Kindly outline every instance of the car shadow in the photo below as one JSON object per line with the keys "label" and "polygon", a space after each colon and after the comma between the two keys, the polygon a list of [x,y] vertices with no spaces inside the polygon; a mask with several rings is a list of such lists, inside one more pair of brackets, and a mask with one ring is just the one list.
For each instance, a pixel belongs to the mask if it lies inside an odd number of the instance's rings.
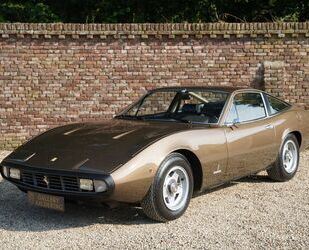
{"label": "car shadow", "polygon": [[240,183],[244,182],[249,183],[261,183],[261,182],[265,183],[269,182],[270,183],[274,183],[274,180],[270,179],[267,175],[250,175],[252,176],[245,177],[236,181],[233,181],[237,183],[237,182]]}
{"label": "car shadow", "polygon": [[[28,204],[27,199],[27,195],[19,190],[14,185],[0,178],[0,230],[2,229],[12,231],[31,231],[35,232],[39,231],[60,230],[68,228],[76,228],[90,226],[96,224],[129,225],[152,224],[158,223],[147,218],[143,213],[141,208],[124,205],[116,208],[109,208],[103,205],[95,203],[81,204],[70,202],[66,202],[66,210],[64,213],[42,208],[35,207]],[[193,197],[215,192],[219,190],[233,186],[243,182],[260,182],[271,181],[265,176],[251,176],[232,182],[220,186],[195,196]]]}
{"label": "car shadow", "polygon": [[239,179],[225,183],[217,187],[207,190],[204,191],[193,196],[194,198],[203,195],[216,192],[226,188],[232,187],[239,184],[244,183],[274,183],[274,181],[269,178],[269,177],[265,175],[261,175],[257,174],[259,175],[252,175]]}
{"label": "car shadow", "polygon": [[219,186],[209,189],[203,191],[199,193],[193,194],[193,198],[199,197],[207,194],[214,193],[223,189],[237,185],[238,183],[233,182],[229,182],[224,184],[223,184]]}
{"label": "car shadow", "polygon": [[59,212],[47,209],[31,206],[27,201],[27,195],[8,182],[0,179],[0,229],[15,231],[38,231],[59,230],[69,228],[89,226],[95,224],[119,224],[124,225],[153,224],[158,223],[148,219],[142,212],[141,208],[122,205],[116,208],[110,208],[100,204],[95,203],[79,204],[72,202],[66,202],[66,212]]}

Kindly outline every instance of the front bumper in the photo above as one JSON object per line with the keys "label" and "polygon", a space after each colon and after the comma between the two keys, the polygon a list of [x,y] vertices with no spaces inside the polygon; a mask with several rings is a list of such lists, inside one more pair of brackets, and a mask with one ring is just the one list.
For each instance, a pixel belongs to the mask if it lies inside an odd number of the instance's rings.
{"label": "front bumper", "polygon": [[[15,185],[23,191],[32,191],[42,193],[55,195],[64,197],[68,199],[82,200],[87,199],[102,201],[109,200],[109,198],[113,192],[115,187],[114,182],[111,176],[107,174],[76,171],[66,171],[42,168],[27,166],[28,165],[14,163],[7,161],[5,161],[0,164],[0,169],[2,177]],[[102,192],[88,191],[81,190],[79,186],[79,179],[85,179],[100,180],[105,182],[107,187],[106,191]],[[20,173],[21,179],[19,180],[4,176],[3,167],[19,169],[21,174]]]}

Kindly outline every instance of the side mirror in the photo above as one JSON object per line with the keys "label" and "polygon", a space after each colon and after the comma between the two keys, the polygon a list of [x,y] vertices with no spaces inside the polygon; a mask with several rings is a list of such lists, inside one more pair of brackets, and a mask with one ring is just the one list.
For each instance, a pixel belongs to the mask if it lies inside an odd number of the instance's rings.
{"label": "side mirror", "polygon": [[225,123],[225,126],[228,127],[232,127],[236,124],[232,122],[228,122],[230,123]]}
{"label": "side mirror", "polygon": [[229,122],[225,123],[226,126],[231,128],[236,127],[237,129],[237,124],[239,123],[239,119],[235,119],[231,122]]}

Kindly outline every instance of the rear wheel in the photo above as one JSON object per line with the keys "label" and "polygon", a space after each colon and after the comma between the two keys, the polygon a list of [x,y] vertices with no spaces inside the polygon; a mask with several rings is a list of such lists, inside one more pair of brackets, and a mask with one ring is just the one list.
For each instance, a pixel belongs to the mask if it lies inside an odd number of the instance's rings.
{"label": "rear wheel", "polygon": [[193,174],[189,163],[183,155],[176,153],[172,153],[164,160],[159,168],[152,184],[147,194],[144,198],[141,204],[144,212],[148,217],[154,220],[164,222],[179,218],[186,210],[189,204],[193,190]]}
{"label": "rear wheel", "polygon": [[299,162],[299,146],[298,142],[296,138],[293,134],[289,134],[285,139],[281,147],[278,158],[276,162],[272,168],[267,171],[270,178],[277,181],[286,181],[292,179],[296,173],[298,168]]}

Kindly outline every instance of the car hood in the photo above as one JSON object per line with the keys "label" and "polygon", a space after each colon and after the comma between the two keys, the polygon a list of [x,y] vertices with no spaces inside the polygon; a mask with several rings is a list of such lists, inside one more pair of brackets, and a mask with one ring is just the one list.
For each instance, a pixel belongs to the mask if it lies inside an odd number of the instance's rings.
{"label": "car hood", "polygon": [[26,166],[74,171],[92,171],[106,173],[111,173],[129,160],[140,151],[152,143],[170,134],[188,129],[188,124],[165,122],[154,122],[134,121],[115,119],[106,122],[86,123],[72,124],[52,129],[34,138],[18,148],[3,161],[18,163]]}

